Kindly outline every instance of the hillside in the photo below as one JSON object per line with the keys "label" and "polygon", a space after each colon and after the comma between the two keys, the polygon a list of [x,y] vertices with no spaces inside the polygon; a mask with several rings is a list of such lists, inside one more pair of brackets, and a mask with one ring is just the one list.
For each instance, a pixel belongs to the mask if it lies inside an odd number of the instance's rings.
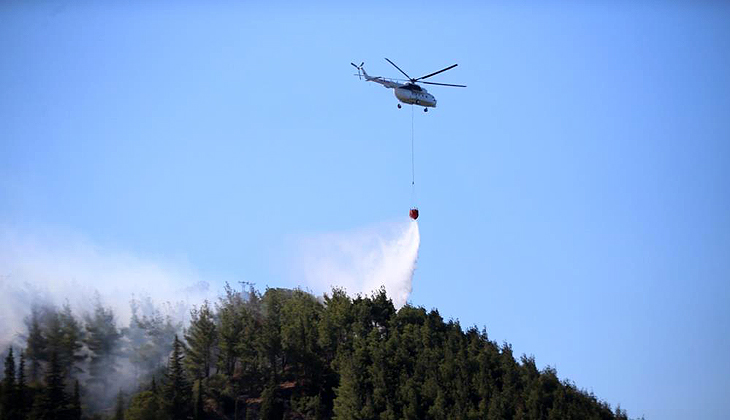
{"label": "hillside", "polygon": [[268,289],[262,294],[251,287],[240,291],[229,288],[220,300],[192,310],[190,324],[184,329],[146,302],[132,302],[133,315],[126,327],[119,328],[113,311],[97,303],[94,313],[79,316],[67,308],[36,307],[28,321],[24,348],[8,350],[0,397],[2,419],[64,419],[99,418],[130,419],[363,419],[627,419],[626,413],[611,406],[566,380],[560,381],[554,368],[538,369],[532,357],[514,358],[510,344],[499,345],[489,339],[486,332],[471,327],[463,331],[458,322],[444,320],[436,311],[406,305],[397,311],[383,289],[370,297],[351,297],[336,288],[322,300],[300,290]]}

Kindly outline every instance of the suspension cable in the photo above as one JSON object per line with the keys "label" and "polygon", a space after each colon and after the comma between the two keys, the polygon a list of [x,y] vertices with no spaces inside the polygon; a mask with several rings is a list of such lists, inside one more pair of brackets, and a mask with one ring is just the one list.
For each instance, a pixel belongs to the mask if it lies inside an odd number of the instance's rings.
{"label": "suspension cable", "polygon": [[412,134],[411,138],[412,154],[412,185],[414,188],[415,184],[415,175],[414,144],[414,107],[415,106],[411,105],[412,115]]}

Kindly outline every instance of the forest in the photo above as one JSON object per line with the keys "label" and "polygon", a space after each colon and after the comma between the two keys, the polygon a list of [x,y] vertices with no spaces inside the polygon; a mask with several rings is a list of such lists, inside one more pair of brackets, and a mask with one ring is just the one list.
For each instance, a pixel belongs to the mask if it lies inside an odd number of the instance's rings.
{"label": "forest", "polygon": [[262,293],[244,282],[238,290],[228,286],[217,302],[206,302],[190,311],[186,326],[156,308],[149,299],[133,300],[128,325],[122,325],[113,310],[98,301],[88,313],[76,314],[67,306],[35,305],[27,318],[21,346],[5,348],[3,380],[0,386],[0,420],[79,419],[175,420],[180,419],[596,419],[627,419],[626,411],[611,406],[568,380],[560,380],[554,368],[538,369],[532,356],[515,358],[511,346],[490,341],[486,331],[471,327],[464,330],[456,320],[445,321],[437,311],[407,305],[397,310],[382,288],[371,296],[350,296],[338,288],[320,298],[301,290],[268,288]]}

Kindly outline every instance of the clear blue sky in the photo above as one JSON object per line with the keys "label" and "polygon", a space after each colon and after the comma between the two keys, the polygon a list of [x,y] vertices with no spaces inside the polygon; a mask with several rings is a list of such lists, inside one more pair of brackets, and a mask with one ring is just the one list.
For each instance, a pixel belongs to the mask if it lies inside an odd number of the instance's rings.
{"label": "clear blue sky", "polygon": [[387,56],[416,77],[458,62],[458,67],[432,80],[469,85],[467,89],[428,87],[439,101],[438,109],[416,115],[417,175],[422,243],[411,301],[468,325],[486,326],[492,340],[512,342],[516,353],[534,354],[539,366],[554,365],[560,375],[637,417],[726,419],[730,414],[730,116],[730,7],[713,2],[631,2],[530,4],[434,3],[277,4],[268,6],[217,4],[26,2],[0,3],[0,225],[18,231],[69,230],[89,238],[94,243],[153,259],[182,259],[204,273],[244,279],[260,285],[296,287],[296,276],[282,275],[291,236],[341,231],[404,218],[410,203],[410,108],[398,110],[392,91],[356,79],[349,61],[363,62],[370,75],[399,76],[382,58]]}

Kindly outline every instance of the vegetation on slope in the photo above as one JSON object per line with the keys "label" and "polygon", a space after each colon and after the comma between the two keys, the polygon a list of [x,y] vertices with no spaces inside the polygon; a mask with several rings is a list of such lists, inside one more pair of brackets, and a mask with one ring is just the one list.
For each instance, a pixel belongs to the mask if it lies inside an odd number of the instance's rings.
{"label": "vegetation on slope", "polygon": [[150,419],[538,419],[627,419],[626,414],[556,376],[554,368],[538,369],[533,358],[523,356],[516,361],[509,344],[498,345],[488,339],[486,332],[471,327],[464,332],[457,321],[445,322],[436,310],[406,306],[397,311],[382,289],[371,297],[351,297],[337,288],[320,300],[301,290],[267,289],[262,295],[251,287],[240,292],[227,287],[225,295],[215,304],[206,303],[192,311],[190,325],[184,330],[155,311],[140,315],[140,302],[133,302],[133,314],[129,326],[118,330],[113,312],[99,304],[93,313],[79,320],[68,309],[35,308],[28,320],[26,346],[20,353],[8,351],[0,395],[0,419],[59,419],[108,418],[133,420]]}

